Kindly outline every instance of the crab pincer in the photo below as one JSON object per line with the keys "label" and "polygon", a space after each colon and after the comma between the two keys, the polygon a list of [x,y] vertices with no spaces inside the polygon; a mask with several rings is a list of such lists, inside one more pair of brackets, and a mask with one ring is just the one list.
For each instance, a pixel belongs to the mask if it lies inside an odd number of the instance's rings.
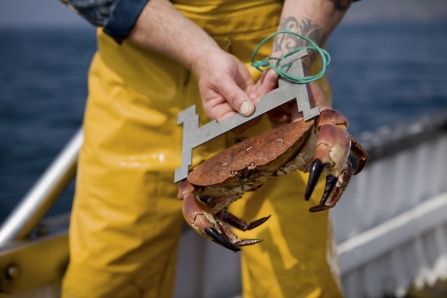
{"label": "crab pincer", "polygon": [[[347,186],[352,176],[360,172],[366,164],[368,157],[367,153],[347,131],[348,121],[341,113],[335,110],[328,109],[323,111],[317,121],[318,133],[315,156],[311,164],[308,182],[304,198],[308,201],[321,175],[324,171],[326,175],[326,185],[321,199],[319,205],[310,208],[309,211],[313,212],[325,210],[334,207],[343,192]],[[357,169],[355,173],[352,173],[352,166],[348,158],[350,152],[357,161]]]}
{"label": "crab pincer", "polygon": [[196,187],[188,181],[182,181],[179,186],[179,198],[184,200],[182,210],[185,220],[191,228],[201,235],[210,239],[220,245],[235,252],[240,251],[239,247],[259,243],[263,239],[240,239],[224,224],[226,223],[240,230],[244,231],[252,229],[265,222],[269,217],[262,218],[250,223],[247,223],[223,208],[227,206],[227,202],[231,202],[240,197],[240,195],[225,197],[221,197],[213,198],[209,195],[200,195],[196,196],[193,192],[201,192],[200,187]]}

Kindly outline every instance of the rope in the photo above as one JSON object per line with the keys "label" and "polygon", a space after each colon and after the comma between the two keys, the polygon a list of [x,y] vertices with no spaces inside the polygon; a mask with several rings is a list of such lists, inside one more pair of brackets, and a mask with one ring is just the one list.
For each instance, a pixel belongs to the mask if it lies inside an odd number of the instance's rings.
{"label": "rope", "polygon": [[[315,81],[319,79],[323,76],[326,71],[327,67],[330,63],[331,59],[329,53],[325,50],[321,48],[314,42],[310,39],[298,33],[292,31],[286,30],[281,30],[269,36],[262,41],[255,49],[252,55],[252,63],[250,64],[261,72],[264,71],[259,67],[269,67],[276,71],[281,77],[285,78],[294,83],[303,84]],[[290,67],[291,63],[280,65],[281,60],[303,49],[304,48],[307,50],[316,50],[320,54],[322,58],[323,64],[322,70],[316,75],[307,76],[301,77],[297,77],[289,74],[283,69],[286,67]],[[311,46],[300,47],[289,52],[280,57],[268,57],[260,61],[254,61],[254,58],[260,48],[270,39],[275,36],[280,34],[291,34],[299,37],[305,40],[311,44]],[[271,59],[277,62],[275,63],[270,63]]]}

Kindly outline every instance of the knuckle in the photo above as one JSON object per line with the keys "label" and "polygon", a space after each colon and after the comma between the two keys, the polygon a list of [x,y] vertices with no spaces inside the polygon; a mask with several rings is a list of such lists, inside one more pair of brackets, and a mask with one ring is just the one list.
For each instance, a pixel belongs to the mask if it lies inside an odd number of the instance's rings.
{"label": "knuckle", "polygon": [[231,89],[227,91],[225,95],[225,99],[230,103],[230,105],[237,109],[238,108],[239,100],[239,92],[236,91],[238,90],[232,89]]}

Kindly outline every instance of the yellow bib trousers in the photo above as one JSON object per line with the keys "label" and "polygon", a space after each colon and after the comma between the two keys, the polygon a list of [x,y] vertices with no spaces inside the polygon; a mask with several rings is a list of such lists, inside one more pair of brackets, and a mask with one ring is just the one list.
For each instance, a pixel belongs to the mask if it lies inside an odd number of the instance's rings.
{"label": "yellow bib trousers", "polygon": [[[80,155],[76,191],[70,226],[70,263],[63,281],[62,297],[172,297],[178,241],[184,220],[181,211],[182,202],[177,199],[177,185],[173,183],[174,169],[181,165],[182,128],[177,125],[177,113],[196,103],[202,125],[208,121],[201,107],[197,78],[178,63],[162,55],[138,47],[126,40],[120,46],[99,29],[98,34],[98,50],[93,59],[89,74],[89,93],[84,123],[85,139]],[[229,207],[233,213],[248,221],[272,214],[271,218],[261,226],[251,231],[236,233],[242,238],[264,238],[263,243],[242,248],[243,297],[341,297],[341,292],[336,254],[328,212],[309,213],[308,209],[319,201],[324,185],[321,181],[309,203],[303,200],[307,174],[295,172],[265,184],[260,191],[247,194]],[[222,48],[242,60],[256,80],[261,74],[249,65],[253,49],[266,37],[277,30],[283,1],[227,1],[183,0],[174,3],[180,11],[212,36]],[[193,165],[197,164],[230,145],[236,136],[230,132],[201,146],[193,151]],[[243,135],[251,136],[269,128],[265,120]],[[259,51],[259,59],[269,55],[272,44],[267,44]]]}

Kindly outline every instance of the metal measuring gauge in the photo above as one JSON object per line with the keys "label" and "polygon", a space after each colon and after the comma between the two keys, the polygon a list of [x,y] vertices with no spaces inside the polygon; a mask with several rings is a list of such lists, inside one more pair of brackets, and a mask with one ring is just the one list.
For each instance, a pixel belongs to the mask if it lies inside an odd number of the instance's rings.
{"label": "metal measuring gauge", "polygon": [[[320,114],[319,108],[315,107],[311,108],[308,96],[307,89],[305,84],[298,84],[290,82],[286,79],[280,77],[278,81],[278,88],[266,94],[260,98],[260,102],[255,107],[255,112],[249,117],[236,114],[219,122],[214,120],[200,127],[199,126],[199,117],[196,113],[196,106],[194,105],[182,111],[178,115],[178,125],[183,125],[182,156],[182,165],[175,170],[174,182],[176,183],[187,178],[189,170],[189,167],[192,163],[192,150],[202,144],[231,130],[288,102],[296,99],[299,112],[302,112],[305,121],[312,119]],[[283,68],[289,74],[298,77],[304,77],[304,75],[301,58],[307,55],[307,50],[303,49],[281,60],[279,65],[292,64],[288,67]]]}

